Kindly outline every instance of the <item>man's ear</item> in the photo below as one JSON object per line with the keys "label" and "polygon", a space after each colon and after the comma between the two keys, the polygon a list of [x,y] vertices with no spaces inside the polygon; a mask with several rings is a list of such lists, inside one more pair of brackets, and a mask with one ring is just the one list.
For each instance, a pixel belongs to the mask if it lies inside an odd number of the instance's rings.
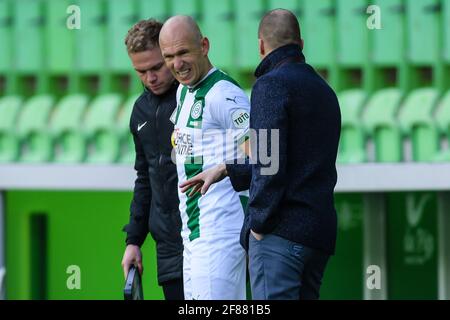
{"label": "man's ear", "polygon": [[260,38],[258,39],[259,47],[259,53],[261,58],[263,58],[265,56],[266,50],[264,44],[264,40]]}
{"label": "man's ear", "polygon": [[205,56],[207,56],[209,51],[210,47],[209,39],[207,37],[203,37],[202,42],[202,54]]}
{"label": "man's ear", "polygon": [[301,47],[302,51],[304,47],[304,41],[305,40],[301,39]]}

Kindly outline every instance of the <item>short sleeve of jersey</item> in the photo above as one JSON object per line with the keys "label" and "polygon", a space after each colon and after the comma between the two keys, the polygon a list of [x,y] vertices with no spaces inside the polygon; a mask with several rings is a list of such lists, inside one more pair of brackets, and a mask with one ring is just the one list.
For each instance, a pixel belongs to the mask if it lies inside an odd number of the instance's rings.
{"label": "short sleeve of jersey", "polygon": [[236,141],[240,144],[246,140],[248,136],[250,119],[250,104],[249,99],[242,89],[232,83],[223,81],[222,85],[218,85],[209,93],[210,109],[211,117],[218,122],[221,128],[226,129],[230,129],[231,133]]}

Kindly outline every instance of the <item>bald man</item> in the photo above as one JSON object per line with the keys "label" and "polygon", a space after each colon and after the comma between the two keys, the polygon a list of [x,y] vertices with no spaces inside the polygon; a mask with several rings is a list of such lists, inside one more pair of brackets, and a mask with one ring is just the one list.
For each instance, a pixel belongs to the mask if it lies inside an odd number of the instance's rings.
{"label": "bald man", "polygon": [[333,193],[337,178],[335,166],[340,132],[340,109],[335,93],[305,60],[299,24],[294,14],[285,9],[276,9],[267,13],[261,20],[258,35],[261,62],[254,73],[257,79],[252,91],[251,104],[250,128],[255,130],[258,142],[260,129],[276,129],[279,133],[279,141],[269,141],[268,146],[279,144],[279,169],[275,174],[267,175],[262,172],[268,165],[255,158],[255,165],[219,165],[183,183],[182,187],[202,186],[202,192],[207,194],[210,185],[228,175],[235,189],[240,190],[250,187],[248,214],[242,233],[242,245],[248,250],[250,279],[253,299],[318,299],[323,275],[330,255],[334,254],[337,229],[337,221],[333,198]]}
{"label": "bald man", "polygon": [[[169,19],[162,28],[159,39],[161,51],[168,67],[180,84],[177,93],[177,108],[172,117],[175,126],[173,141],[179,182],[182,183],[191,177],[226,160],[223,155],[234,155],[234,146],[245,140],[249,124],[249,102],[246,95],[233,79],[213,66],[208,58],[209,42],[207,38],[203,37],[198,26],[192,18],[185,16],[176,16]],[[246,299],[246,267],[245,252],[239,243],[239,236],[244,218],[244,210],[239,194],[233,188],[229,179],[224,179],[213,187],[208,194],[203,196],[194,189],[187,193],[179,192],[181,217],[183,222],[182,233],[184,248],[183,272],[185,299],[204,299]]]}

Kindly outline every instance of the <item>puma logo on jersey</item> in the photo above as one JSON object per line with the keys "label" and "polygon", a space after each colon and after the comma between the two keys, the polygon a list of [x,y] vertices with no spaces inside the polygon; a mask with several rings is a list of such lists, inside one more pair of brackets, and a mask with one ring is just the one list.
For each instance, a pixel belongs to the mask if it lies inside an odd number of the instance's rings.
{"label": "puma logo on jersey", "polygon": [[226,101],[232,101],[236,104],[237,104],[236,99],[237,98],[235,95],[234,99],[233,99],[226,97]]}

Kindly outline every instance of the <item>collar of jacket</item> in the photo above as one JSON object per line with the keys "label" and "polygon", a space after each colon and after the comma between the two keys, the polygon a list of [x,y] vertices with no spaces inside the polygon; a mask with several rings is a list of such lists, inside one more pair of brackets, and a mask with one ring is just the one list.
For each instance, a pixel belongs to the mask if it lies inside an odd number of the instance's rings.
{"label": "collar of jacket", "polygon": [[255,75],[257,78],[269,72],[277,66],[282,61],[287,58],[298,57],[303,62],[305,62],[305,58],[299,45],[295,44],[289,44],[284,46],[283,46],[276,49],[267,55],[261,62],[258,66],[255,71]]}
{"label": "collar of jacket", "polygon": [[144,90],[145,93],[159,99],[163,98],[166,96],[171,94],[173,92],[171,91],[176,91],[179,85],[178,81],[176,80],[174,80],[172,86],[164,93],[160,95],[156,95],[150,90],[142,83]]}

